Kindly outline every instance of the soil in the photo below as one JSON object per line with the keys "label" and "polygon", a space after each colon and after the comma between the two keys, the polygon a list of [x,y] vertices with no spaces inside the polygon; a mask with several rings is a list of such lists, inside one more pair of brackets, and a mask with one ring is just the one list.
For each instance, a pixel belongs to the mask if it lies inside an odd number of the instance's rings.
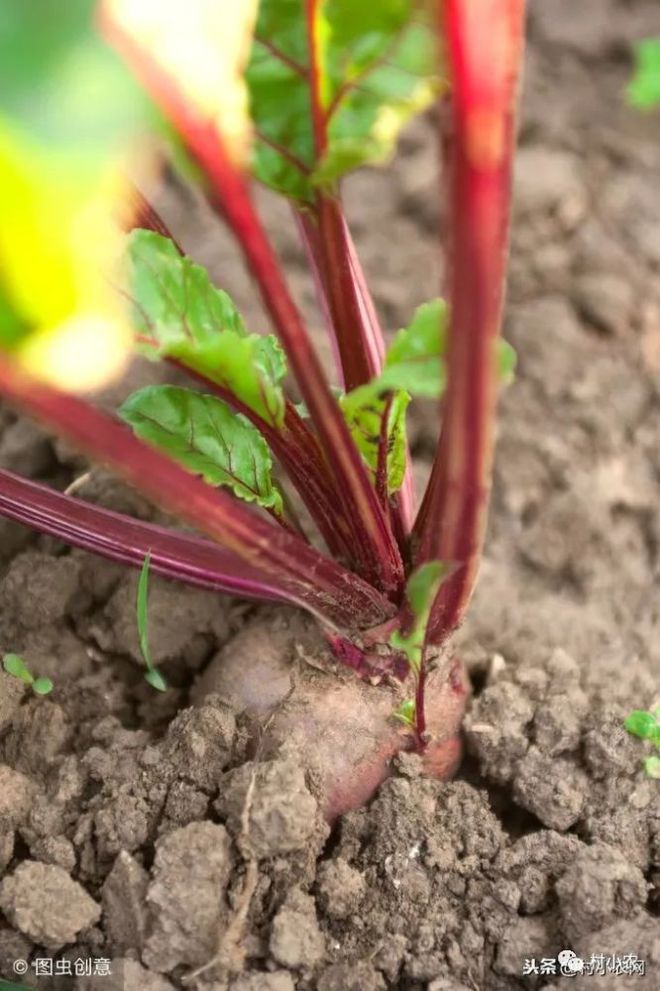
{"label": "soil", "polygon": [[[550,991],[564,985],[550,973],[522,976],[526,958],[553,958],[567,948],[580,956],[636,954],[647,963],[646,987],[660,987],[660,789],[640,768],[646,748],[621,728],[626,713],[658,701],[660,665],[660,221],[660,116],[635,114],[623,101],[631,39],[660,33],[660,10],[654,0],[532,0],[506,332],[520,354],[517,380],[503,398],[490,535],[475,602],[455,645],[469,668],[474,695],[465,727],[466,757],[457,778],[445,785],[422,777],[416,757],[401,757],[369,806],[344,816],[330,831],[295,754],[249,752],[245,720],[217,691],[223,663],[257,663],[267,650],[294,668],[323,654],[307,619],[284,609],[260,609],[154,579],[150,599],[152,654],[172,687],[158,695],[143,681],[134,618],[135,575],[0,520],[0,649],[21,652],[34,670],[56,682],[52,695],[42,698],[0,673],[0,975],[13,979],[15,961],[45,957],[78,962],[80,976],[19,978],[29,987],[83,991],[395,991]],[[385,324],[393,331],[437,289],[435,135],[430,118],[406,132],[401,160],[385,171],[359,173],[346,189],[350,216]],[[192,202],[171,197],[163,204],[183,241],[239,299],[252,325],[261,320],[250,287],[220,229]],[[26,421],[0,410],[0,462],[61,487],[86,468],[81,460]],[[263,198],[303,307],[318,322],[287,210]],[[138,496],[96,469],[80,494],[147,519],[154,511]],[[427,472],[437,418],[430,407],[414,414],[414,446],[420,478]],[[573,988],[636,988],[639,978],[576,976]],[[113,976],[84,975],[87,958],[110,959]]]}

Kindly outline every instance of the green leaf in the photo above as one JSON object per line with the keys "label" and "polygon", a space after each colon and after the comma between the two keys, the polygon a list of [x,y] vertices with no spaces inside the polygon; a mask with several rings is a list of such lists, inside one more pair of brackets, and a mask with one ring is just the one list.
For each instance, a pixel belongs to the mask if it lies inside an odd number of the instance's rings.
{"label": "green leaf", "polygon": [[[385,443],[387,452],[386,460],[387,494],[391,495],[399,490],[403,483],[406,467],[406,411],[411,397],[403,390],[395,391],[389,399],[375,395],[367,388],[360,388],[340,398],[341,408],[354,440],[375,481],[381,444]],[[387,423],[383,422],[387,415]]]}
{"label": "green leaf", "polygon": [[397,630],[390,639],[390,643],[394,648],[405,652],[412,669],[416,674],[420,671],[426,632],[434,600],[443,581],[447,576],[449,570],[443,562],[433,561],[424,564],[414,571],[408,580],[406,587],[406,597],[412,616],[412,621],[407,634]]}
{"label": "green leaf", "polygon": [[119,413],[139,437],[170,456],[180,464],[212,485],[229,487],[236,496],[248,502],[253,502],[280,515],[283,510],[281,494],[272,482],[272,460],[269,448],[259,431],[244,417],[235,413],[221,399],[174,386],[150,386],[136,392],[120,408]]}
{"label": "green leaf", "polygon": [[122,238],[115,218],[126,200],[127,154],[130,148],[131,168],[136,167],[135,138],[146,130],[152,113],[146,95],[124,63],[102,40],[96,22],[96,0],[28,0],[0,4],[0,65],[2,69],[2,97],[0,111],[0,261],[1,283],[0,343],[30,375],[69,391],[92,391],[106,385],[124,370],[131,348],[130,326],[108,282],[107,272]]}
{"label": "green leaf", "polygon": [[656,756],[648,756],[643,762],[644,770],[649,777],[653,779],[660,779],[660,757]]}
{"label": "green leaf", "polygon": [[101,39],[94,25],[96,0],[70,0],[57,6],[57,17],[53,16],[52,0],[26,0],[18,3],[3,3],[0,21],[0,57],[3,75],[2,113],[22,123],[33,139],[64,152],[70,159],[73,168],[102,160],[117,146],[117,142],[150,114],[149,104],[144,93],[120,59]]}
{"label": "green leaf", "polygon": [[[414,397],[437,399],[443,394],[446,384],[445,358],[447,339],[448,310],[444,300],[436,298],[418,307],[410,324],[398,332],[387,353],[382,373],[364,388],[381,392],[388,389],[404,388]],[[499,374],[506,384],[512,380],[517,358],[515,351],[509,343],[499,338],[496,342]]]}
{"label": "green leaf", "polygon": [[446,378],[444,359],[446,336],[446,306],[443,300],[435,299],[419,307],[415,313],[411,324],[398,332],[386,356],[383,370],[380,375],[351,393],[353,405],[366,405],[391,390],[404,389],[413,397],[432,398],[440,397],[445,388]]}
{"label": "green leaf", "polygon": [[5,350],[12,351],[29,333],[30,328],[17,312],[15,307],[12,303],[9,294],[0,280],[0,343]]}
{"label": "green leaf", "polygon": [[635,65],[635,73],[628,86],[627,93],[630,103],[634,106],[641,109],[650,109],[660,104],[660,38],[649,38],[638,42],[634,47]]}
{"label": "green leaf", "polygon": [[10,653],[3,656],[3,667],[6,672],[12,676],[20,680],[31,687],[34,693],[38,695],[48,695],[53,689],[53,682],[48,677],[41,677],[35,678],[29,670],[23,659],[17,654]]}
{"label": "green leaf", "polygon": [[624,722],[624,726],[627,731],[633,735],[641,739],[646,740],[650,739],[657,728],[656,720],[651,712],[640,710],[635,710],[627,716]]}
{"label": "green leaf", "polygon": [[514,348],[506,341],[502,339],[498,339],[497,343],[498,349],[498,359],[499,371],[502,382],[506,385],[511,383],[515,376],[515,371],[517,364],[517,354]]}
{"label": "green leaf", "polygon": [[148,588],[151,557],[149,552],[145,558],[140,573],[137,592],[136,613],[138,631],[140,647],[145,663],[149,669],[153,668],[150,651],[148,632]]}
{"label": "green leaf", "polygon": [[379,388],[405,388],[412,395],[419,397],[438,398],[444,390],[446,377],[444,363],[446,342],[447,308],[443,300],[435,299],[418,307],[409,326],[398,332],[387,354],[383,371],[377,380]]}
{"label": "green leaf", "polygon": [[423,22],[421,5],[415,0],[325,0],[319,6],[319,20],[315,27],[319,41],[320,87],[327,124],[327,150],[319,162],[315,155],[309,85],[309,50],[303,4],[298,0],[262,0],[247,78],[256,133],[253,168],[258,180],[297,200],[312,202],[316,187],[333,183],[352,168],[386,162],[394,151],[401,128],[411,117],[431,104],[440,87],[435,74],[436,55],[433,34]]}
{"label": "green leaf", "polygon": [[[447,330],[447,308],[445,302],[438,298],[423,304],[416,310],[410,325],[398,332],[387,354],[382,373],[365,385],[340,398],[340,404],[349,428],[359,450],[375,478],[378,456],[388,395],[393,395],[385,434],[387,439],[387,491],[390,495],[401,487],[405,475],[406,453],[405,414],[411,397],[440,398],[446,385],[445,353]],[[505,383],[512,379],[516,361],[516,352],[507,342],[497,339],[499,373]]]}
{"label": "green leaf", "polygon": [[426,627],[433,601],[442,582],[447,575],[448,567],[441,561],[430,561],[416,569],[410,577],[406,586],[406,597],[417,622]]}
{"label": "green leaf", "polygon": [[136,616],[140,648],[147,670],[144,675],[146,681],[157,690],[163,692],[167,691],[168,686],[164,677],[153,664],[150,651],[148,619],[148,595],[151,554],[147,553],[141,569],[138,584],[136,606]]}
{"label": "green leaf", "polygon": [[[409,327],[399,331],[387,355],[382,373],[366,385],[359,387],[340,399],[340,404],[352,435],[366,463],[374,476],[378,465],[378,455],[382,434],[387,438],[387,486],[388,494],[398,491],[403,483],[406,464],[406,445],[405,416],[411,395],[434,398],[440,396],[445,383],[444,355],[446,308],[442,300],[436,299],[419,307]],[[389,405],[388,424],[383,432],[383,418],[388,407],[387,395],[393,396]]]}
{"label": "green leaf", "polygon": [[50,694],[52,691],[54,686],[52,680],[46,677],[37,677],[32,684],[32,689],[37,695],[44,696]]}
{"label": "green leaf", "polygon": [[23,660],[18,654],[10,653],[3,656],[3,669],[10,675],[19,679],[29,685],[33,685],[34,679]]}
{"label": "green leaf", "polygon": [[400,490],[404,481],[407,465],[406,411],[410,401],[410,397],[407,392],[401,390],[393,394],[389,410],[385,435],[386,439],[387,457],[386,461],[387,469],[387,493],[390,495]]}
{"label": "green leaf", "polygon": [[178,358],[191,368],[232,393],[235,397],[264,419],[269,425],[279,427],[283,424],[285,409],[285,396],[280,384],[286,371],[285,358],[276,339],[271,336],[250,335],[243,337],[231,331],[226,331],[201,347],[191,342],[183,342],[177,347],[171,349],[172,356]]}
{"label": "green leaf", "polygon": [[144,674],[145,681],[149,684],[156,690],[162,692],[166,692],[169,686],[166,680],[160,671],[156,668],[151,667]]}
{"label": "green leaf", "polygon": [[409,698],[402,701],[393,714],[394,718],[402,722],[409,727],[414,727],[416,722],[416,704],[414,699]]}
{"label": "green leaf", "polygon": [[379,0],[378,4],[366,0],[328,0],[327,11],[330,34],[327,52],[328,87],[328,106],[336,108],[330,116],[328,150],[315,172],[315,182],[323,184],[335,181],[348,171],[364,165],[385,164],[394,152],[400,131],[406,122],[433,102],[439,90],[439,81],[435,78],[436,52],[432,33],[413,16],[420,13],[420,6],[411,0]]}
{"label": "green leaf", "polygon": [[228,294],[214,287],[205,269],[182,256],[170,240],[154,232],[137,230],[128,237],[128,268],[125,292],[134,302],[134,319],[140,351],[150,358],[169,357],[179,360],[227,390],[272,425],[280,426],[284,419],[285,401],[281,383],[286,373],[286,360],[276,337],[248,334],[240,314]]}
{"label": "green leaf", "polygon": [[135,304],[135,319],[138,332],[154,340],[155,344],[144,344],[145,352],[177,345],[183,338],[202,345],[222,331],[230,329],[243,337],[247,332],[242,319],[228,294],[214,287],[206,270],[181,254],[170,239],[152,231],[137,229],[128,234],[127,247],[129,265],[127,289]]}

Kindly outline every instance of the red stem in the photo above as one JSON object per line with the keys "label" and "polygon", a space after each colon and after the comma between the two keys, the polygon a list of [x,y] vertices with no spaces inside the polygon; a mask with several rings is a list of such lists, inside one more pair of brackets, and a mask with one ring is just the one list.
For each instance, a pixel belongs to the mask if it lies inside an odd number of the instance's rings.
{"label": "red stem", "polygon": [[[333,344],[341,366],[343,384],[348,391],[367,383],[381,372],[385,356],[385,343],[377,314],[341,204],[339,194],[318,192],[315,208],[317,232],[312,236],[314,222],[308,218],[306,225],[319,282],[323,285],[325,304],[330,313],[333,330]],[[321,89],[321,64],[316,26],[320,5],[319,0],[306,0],[308,43],[310,58],[310,87],[316,158],[319,162],[326,152],[328,141],[327,127],[336,105],[324,107]],[[401,491],[387,508],[394,534],[402,556],[407,553],[407,536],[412,526],[414,507],[414,494],[410,456],[407,452],[407,467]]]}
{"label": "red stem", "polygon": [[[357,256],[349,237],[338,194],[319,192],[316,198],[315,213],[320,236],[315,239],[319,268],[322,273],[325,293],[331,313],[342,366],[345,388],[349,391],[368,382],[381,371],[384,348],[370,341],[371,326],[368,317],[375,317],[375,310],[368,313],[356,281]],[[319,32],[320,0],[305,0],[305,6],[310,69],[310,97],[316,161],[320,163],[327,151],[328,141],[327,125],[328,115],[322,90],[322,67]]]}
{"label": "red stem", "polygon": [[95,459],[105,463],[159,505],[200,529],[251,568],[263,574],[265,581],[279,586],[289,601],[295,601],[331,624],[342,626],[382,621],[388,614],[388,604],[374,589],[330,559],[321,554],[296,535],[275,526],[223,492],[210,487],[134,436],[122,425],[84,401],[28,379],[4,358],[0,358],[0,391]]}
{"label": "red stem", "polygon": [[344,374],[339,346],[325,285],[325,274],[323,268],[323,260],[318,227],[316,220],[307,208],[298,209],[294,206],[293,210],[294,216],[306,254],[307,260],[312,273],[317,301],[322,312],[332,349],[338,384],[345,391],[345,383]]}
{"label": "red stem", "polygon": [[443,643],[462,619],[474,587],[483,542],[490,487],[497,380],[496,339],[500,329],[508,240],[511,174],[514,145],[514,111],[522,43],[524,0],[444,0],[445,37],[453,84],[453,135],[450,172],[452,213],[450,228],[450,320],[447,363],[448,381],[443,404],[441,435],[431,478],[416,525],[419,547],[417,563],[437,558],[457,566],[441,587],[432,612],[427,641],[432,644]]}
{"label": "red stem", "polygon": [[378,444],[377,461],[375,476],[375,487],[381,501],[386,506],[388,502],[387,480],[388,482],[387,461],[389,452],[388,445],[388,426],[391,413],[393,398],[393,393],[389,392],[386,397],[384,408],[381,421],[380,435]]}
{"label": "red stem", "polygon": [[232,163],[222,143],[215,122],[202,118],[184,97],[173,80],[129,37],[114,25],[106,25],[113,42],[166,111],[205,172],[217,201],[238,240],[286,351],[303,397],[317,430],[324,455],[333,473],[339,507],[351,528],[355,552],[364,578],[392,598],[399,598],[403,583],[403,564],[395,539],[337,403],[330,389],[299,312],[286,284],[277,259],[252,203],[243,176]]}
{"label": "red stem", "polygon": [[[293,302],[283,281],[275,258],[246,196],[243,217],[236,216],[232,225],[242,243],[251,268],[260,285],[265,302],[272,315],[288,355],[302,394],[315,424],[326,459],[333,473],[339,506],[352,529],[356,555],[361,564],[360,570],[367,579],[390,595],[396,596],[401,590],[403,570],[400,554],[387,520],[356,448]],[[231,193],[225,201],[226,213],[239,214],[240,206]]]}
{"label": "red stem", "polygon": [[[355,374],[366,383],[382,371],[385,355],[385,342],[373,300],[347,223],[342,213],[344,257],[341,253],[336,264],[330,261],[324,247],[324,239],[318,223],[318,217],[307,211],[299,211],[296,215],[313,272],[317,291],[330,333],[336,365],[341,378],[341,384],[346,388],[347,368],[355,352],[355,343],[363,351],[362,370],[354,369]],[[408,535],[411,531],[414,515],[414,488],[410,455],[407,451],[407,466],[402,488],[392,501],[390,509],[393,530],[402,554],[407,552]],[[334,296],[340,300],[348,299],[354,293],[359,313],[354,312],[351,320],[343,324],[345,333],[341,332],[342,323],[336,307],[330,305],[331,285],[335,281]],[[328,273],[343,273],[347,283],[333,277]],[[350,270],[346,270],[346,259]]]}
{"label": "red stem", "polygon": [[385,341],[376,309],[352,236],[345,217],[341,217],[344,225],[346,247],[349,259],[353,282],[356,288],[362,319],[360,325],[363,331],[369,356],[370,364],[373,369],[373,375],[379,374],[382,369],[386,353]]}
{"label": "red stem", "polygon": [[330,194],[318,194],[316,202],[316,214],[319,232],[318,242],[321,250],[321,267],[324,277],[324,286],[333,321],[347,392],[368,382],[379,373],[382,367],[382,352],[377,343],[373,345],[372,336],[366,319],[367,313],[363,299],[356,283],[354,265],[357,257],[351,255],[346,226],[338,197]]}
{"label": "red stem", "polygon": [[[316,246],[316,265],[322,277],[327,305],[332,316],[334,343],[340,358],[343,382],[347,391],[367,383],[381,372],[385,355],[385,344],[374,304],[337,194],[319,192],[316,199],[316,217],[320,236],[310,243]],[[319,162],[326,152],[328,141],[327,127],[336,105],[324,106],[321,88],[321,64],[317,26],[321,0],[305,0],[310,61],[310,90],[316,157]],[[407,535],[411,530],[414,508],[414,493],[410,457],[407,453],[407,467],[401,491],[394,500],[390,509],[394,534],[404,536],[398,542],[401,552],[406,553]],[[336,93],[335,102],[341,98],[341,93]]]}
{"label": "red stem", "polygon": [[133,519],[55,491],[41,484],[0,469],[0,515],[62,540],[68,544],[135,567],[141,567],[148,552],[151,556],[151,567],[156,573],[194,585],[228,593],[262,600],[287,601],[282,590],[268,583],[258,571],[250,568],[229,552],[206,540]]}
{"label": "red stem", "polygon": [[308,429],[292,403],[287,401],[283,430],[277,443],[273,444],[273,451],[294,484],[316,524],[331,553],[356,567],[357,563],[351,541],[351,533],[345,519],[337,509],[337,501],[334,492],[334,480],[329,472],[317,439]]}

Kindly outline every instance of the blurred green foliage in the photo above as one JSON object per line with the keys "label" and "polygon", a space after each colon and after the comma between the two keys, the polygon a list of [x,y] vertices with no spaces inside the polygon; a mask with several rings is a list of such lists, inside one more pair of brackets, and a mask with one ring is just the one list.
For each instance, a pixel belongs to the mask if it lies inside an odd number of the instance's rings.
{"label": "blurred green foliage", "polygon": [[432,103],[440,86],[436,73],[437,59],[433,34],[424,23],[423,5],[414,0],[326,0],[319,7],[313,30],[317,39],[320,94],[328,144],[320,158],[316,157],[310,94],[310,52],[303,4],[297,0],[261,0],[253,48],[247,73],[251,113],[255,123],[254,172],[259,180],[293,199],[310,203],[318,186],[332,185],[350,170],[369,164],[382,164],[392,156],[400,131],[409,119]]}
{"label": "blurred green foliage", "polygon": [[96,0],[21,0],[0,4],[0,63],[2,67],[2,94],[0,98],[0,112],[33,141],[65,155],[67,166],[77,168],[91,161],[99,162],[144,120],[150,104],[118,57],[100,38],[93,23]]}
{"label": "blurred green foliage", "polygon": [[635,73],[628,86],[627,95],[632,105],[641,109],[650,109],[660,104],[660,38],[649,38],[636,43],[634,50],[635,60]]}
{"label": "blurred green foliage", "polygon": [[115,215],[123,194],[121,166],[135,135],[150,120],[150,105],[118,57],[101,39],[93,22],[96,0],[14,0],[0,4],[0,62],[2,77],[0,113],[0,344],[32,373],[70,388],[94,388],[122,368],[130,341],[122,314],[107,285],[108,268],[116,254],[118,232]]}

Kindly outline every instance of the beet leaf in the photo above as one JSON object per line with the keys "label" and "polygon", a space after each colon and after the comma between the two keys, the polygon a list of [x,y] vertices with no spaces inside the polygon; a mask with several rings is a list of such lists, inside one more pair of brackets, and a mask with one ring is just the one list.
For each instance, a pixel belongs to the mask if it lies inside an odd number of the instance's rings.
{"label": "beet leaf", "polygon": [[254,502],[281,518],[283,511],[282,495],[272,481],[272,458],[267,443],[259,432],[245,417],[232,411],[228,405],[216,397],[173,386],[148,386],[133,394],[120,408],[119,413],[139,437],[171,457],[177,462],[212,485],[226,487],[244,501]]}
{"label": "beet leaf", "polygon": [[[387,497],[399,491],[403,483],[407,461],[406,424],[406,411],[411,398],[403,389],[383,394],[376,394],[366,385],[341,398],[340,404],[355,443],[369,468],[375,485],[383,488],[382,494]],[[386,481],[383,485],[379,486],[379,471]]]}
{"label": "beet leaf", "polygon": [[228,391],[272,426],[281,426],[284,419],[285,401],[281,383],[286,371],[286,360],[277,339],[273,335],[263,336],[248,333],[241,316],[228,295],[214,287],[205,269],[182,256],[170,240],[150,231],[136,230],[129,237],[127,285],[124,291],[134,303],[134,322],[138,335],[139,349],[150,358],[172,357]]}
{"label": "beet leaf", "polygon": [[247,77],[255,129],[254,174],[259,180],[299,202],[313,204],[317,188],[332,185],[347,172],[362,165],[382,163],[392,155],[401,127],[413,116],[431,103],[437,90],[434,34],[422,21],[423,6],[414,0],[383,0],[369,4],[357,4],[352,0],[326,0],[315,5],[313,31],[318,51],[318,89],[321,98],[325,138],[322,150],[316,146],[310,88],[312,65],[310,47],[300,3],[289,0],[262,0]]}

